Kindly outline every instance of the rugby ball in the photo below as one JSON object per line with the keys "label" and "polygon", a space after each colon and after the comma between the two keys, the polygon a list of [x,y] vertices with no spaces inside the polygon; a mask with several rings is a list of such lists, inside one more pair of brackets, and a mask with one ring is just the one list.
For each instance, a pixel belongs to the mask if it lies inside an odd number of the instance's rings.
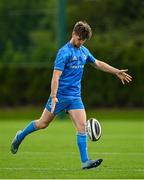
{"label": "rugby ball", "polygon": [[94,118],[91,118],[87,120],[87,126],[86,124],[87,134],[88,136],[91,141],[98,141],[101,136],[101,126],[99,122],[99,121]]}

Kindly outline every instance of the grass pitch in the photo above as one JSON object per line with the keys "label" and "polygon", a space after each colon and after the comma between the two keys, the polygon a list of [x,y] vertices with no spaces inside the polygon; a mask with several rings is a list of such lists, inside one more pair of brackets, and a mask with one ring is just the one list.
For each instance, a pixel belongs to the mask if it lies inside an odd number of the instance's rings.
{"label": "grass pitch", "polygon": [[78,149],[76,143],[76,131],[70,119],[63,120],[55,119],[48,129],[38,131],[28,136],[23,142],[17,154],[13,156],[10,152],[10,144],[17,130],[24,128],[32,118],[36,118],[40,113],[29,108],[29,110],[0,111],[0,179],[33,178],[37,179],[40,178],[46,179],[51,178],[63,179],[61,178],[70,179],[74,178],[81,179],[103,179],[105,178],[110,179],[114,178],[123,179],[144,179],[144,111],[142,110],[129,111],[123,110],[122,111],[116,110],[104,110],[88,111],[88,118],[93,117],[97,118],[101,122],[102,128],[102,138],[97,142],[88,142],[89,152],[90,158],[103,158],[104,160],[102,164],[98,168],[89,170],[81,170],[81,166]]}

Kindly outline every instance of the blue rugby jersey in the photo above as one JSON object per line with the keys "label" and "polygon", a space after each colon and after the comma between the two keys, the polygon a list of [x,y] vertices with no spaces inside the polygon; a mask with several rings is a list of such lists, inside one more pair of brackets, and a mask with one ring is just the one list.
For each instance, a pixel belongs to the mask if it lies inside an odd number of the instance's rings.
{"label": "blue rugby jersey", "polygon": [[82,46],[78,47],[80,48],[76,48],[69,42],[65,45],[59,50],[55,61],[54,70],[58,70],[62,71],[62,75],[60,77],[59,81],[59,85],[57,93],[57,97],[60,96],[62,96],[66,98],[73,98],[80,97],[81,95],[81,81],[83,73],[84,66],[86,62],[94,63],[96,59],[93,56],[86,47]]}

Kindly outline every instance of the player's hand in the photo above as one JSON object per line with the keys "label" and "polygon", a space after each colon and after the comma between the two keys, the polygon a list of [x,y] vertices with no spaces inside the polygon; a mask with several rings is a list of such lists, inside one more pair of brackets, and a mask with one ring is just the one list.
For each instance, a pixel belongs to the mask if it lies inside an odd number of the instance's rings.
{"label": "player's hand", "polygon": [[123,69],[125,70],[120,70],[116,73],[117,77],[121,80],[124,85],[126,80],[127,83],[130,83],[132,80],[132,76],[131,76],[125,72],[129,71],[127,70],[129,69]]}
{"label": "player's hand", "polygon": [[55,109],[56,104],[58,101],[59,100],[55,97],[52,97],[52,102],[51,113],[53,113]]}

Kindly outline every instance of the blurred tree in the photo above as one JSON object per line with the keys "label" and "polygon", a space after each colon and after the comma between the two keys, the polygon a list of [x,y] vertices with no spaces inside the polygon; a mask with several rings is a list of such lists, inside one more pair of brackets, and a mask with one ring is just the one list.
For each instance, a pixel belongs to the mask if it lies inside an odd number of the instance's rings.
{"label": "blurred tree", "polygon": [[[98,71],[96,71],[88,65],[85,66],[84,78],[82,82],[82,93],[88,107],[103,106],[144,106],[144,95],[143,97],[144,87],[143,83],[144,79],[143,72],[144,64],[143,60],[144,56],[144,10],[144,0],[122,0],[118,1],[110,0],[67,0],[66,17],[68,33],[66,35],[66,39],[69,40],[71,35],[72,28],[76,21],[85,20],[92,26],[93,32],[93,36],[91,40],[86,43],[86,45],[97,59],[103,60],[119,68],[128,68],[130,73],[134,76],[134,82],[130,85],[123,87],[119,81],[111,75],[107,75]],[[58,46],[57,41],[58,40],[57,33],[59,26],[57,15],[58,15],[58,0],[49,0],[45,1],[39,0],[24,1],[15,0],[11,1],[7,0],[1,0],[0,3],[0,65],[0,105],[4,105],[35,104],[44,103],[50,92],[50,82],[53,68],[53,64]]]}

